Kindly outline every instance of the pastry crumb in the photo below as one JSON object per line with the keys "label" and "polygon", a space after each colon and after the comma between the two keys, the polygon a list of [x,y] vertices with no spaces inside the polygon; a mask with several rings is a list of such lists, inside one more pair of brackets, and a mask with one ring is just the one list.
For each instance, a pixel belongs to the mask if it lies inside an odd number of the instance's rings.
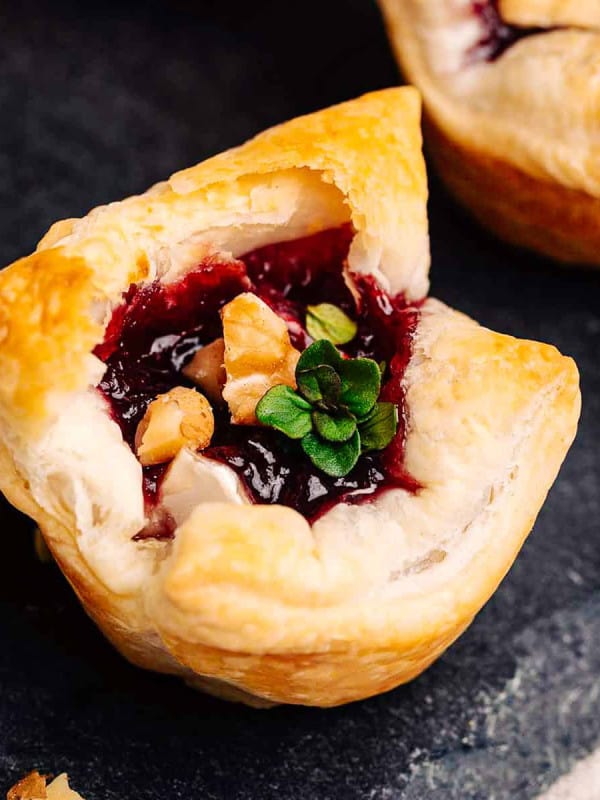
{"label": "pastry crumb", "polygon": [[69,787],[68,776],[64,773],[60,775],[48,784],[47,782],[48,778],[42,775],[37,771],[32,771],[11,788],[7,794],[7,800],[84,800],[79,794]]}

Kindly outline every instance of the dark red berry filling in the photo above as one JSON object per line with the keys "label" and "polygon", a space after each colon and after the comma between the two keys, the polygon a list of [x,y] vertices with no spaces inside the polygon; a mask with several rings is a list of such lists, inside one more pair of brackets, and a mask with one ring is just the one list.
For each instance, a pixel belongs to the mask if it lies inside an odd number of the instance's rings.
{"label": "dark red berry filling", "polygon": [[[130,287],[121,306],[114,311],[103,342],[94,353],[108,365],[100,387],[129,445],[133,447],[136,428],[151,400],[177,385],[189,385],[180,370],[198,348],[223,335],[219,310],[242,291],[253,291],[286,320],[294,346],[304,349],[310,341],[304,326],[307,305],[326,301],[338,305],[358,322],[358,334],[343,350],[350,356],[364,355],[387,363],[381,397],[399,404],[402,420],[396,437],[384,452],[362,455],[354,469],[345,478],[330,478],[315,468],[298,444],[268,428],[231,425],[227,408],[215,408],[215,435],[203,455],[227,464],[238,473],[254,503],[282,503],[298,510],[311,521],[339,502],[366,502],[384,489],[398,486],[415,492],[419,485],[403,470],[405,429],[402,380],[411,352],[411,340],[418,320],[419,308],[407,304],[402,296],[389,297],[371,276],[353,276],[359,295],[358,307],[342,275],[353,233],[349,225],[301,239],[262,248],[233,261],[206,259],[177,283],[165,284],[156,281],[148,285]],[[144,468],[144,491],[149,510],[158,503],[164,467]]]}
{"label": "dark red berry filling", "polygon": [[500,57],[506,50],[519,40],[540,32],[537,28],[521,28],[508,24],[502,18],[498,6],[498,0],[473,0],[472,5],[473,12],[479,20],[482,28],[482,34],[480,40],[469,52],[469,62],[493,61]]}

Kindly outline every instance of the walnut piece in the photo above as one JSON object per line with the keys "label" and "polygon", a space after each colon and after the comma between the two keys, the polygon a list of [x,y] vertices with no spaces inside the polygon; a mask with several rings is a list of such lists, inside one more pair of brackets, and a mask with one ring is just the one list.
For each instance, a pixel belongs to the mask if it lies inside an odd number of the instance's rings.
{"label": "walnut piece", "polygon": [[222,394],[226,379],[226,374],[224,364],[224,338],[219,338],[197,351],[189,363],[181,370],[185,376],[201,389],[213,404],[222,403]]}
{"label": "walnut piece", "polygon": [[258,402],[269,389],[276,385],[284,384],[296,388],[295,369],[300,353],[291,344],[286,324],[269,306],[252,293],[242,293],[221,309],[225,346],[224,363],[227,377],[223,395],[229,406],[233,424],[256,424],[255,408]]}
{"label": "walnut piece", "polygon": [[149,406],[136,431],[135,446],[140,463],[144,466],[156,465],[172,460],[182,448],[187,447],[193,450],[200,450],[207,447],[214,432],[214,416],[208,400],[200,393],[192,389],[181,387],[175,387],[168,392],[157,397]]}

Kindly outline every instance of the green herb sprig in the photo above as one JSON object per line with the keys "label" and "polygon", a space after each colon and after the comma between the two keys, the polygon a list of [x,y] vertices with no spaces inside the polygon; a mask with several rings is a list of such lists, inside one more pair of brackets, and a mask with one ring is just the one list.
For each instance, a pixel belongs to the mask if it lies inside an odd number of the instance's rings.
{"label": "green herb sprig", "polygon": [[385,449],[395,435],[398,424],[398,407],[392,402],[378,402],[381,386],[381,368],[374,360],[367,358],[344,358],[328,339],[320,339],[308,347],[301,355],[296,368],[297,391],[285,385],[275,386],[265,394],[256,407],[256,416],[263,425],[274,428],[292,439],[299,440],[303,450],[317,468],[331,477],[344,477],[354,468],[362,452]]}

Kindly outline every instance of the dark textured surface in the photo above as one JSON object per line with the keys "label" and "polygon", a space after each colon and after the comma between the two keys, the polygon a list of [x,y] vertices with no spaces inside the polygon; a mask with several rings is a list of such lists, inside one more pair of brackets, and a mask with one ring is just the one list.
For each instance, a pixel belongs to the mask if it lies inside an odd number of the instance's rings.
{"label": "dark textured surface", "polygon": [[[332,711],[286,708],[257,712],[204,698],[167,679],[141,673],[121,661],[86,619],[59,573],[34,561],[28,523],[9,508],[2,506],[3,555],[0,561],[0,790],[33,766],[51,772],[67,769],[87,800],[277,799],[466,800],[523,800],[533,797],[600,738],[598,674],[600,669],[599,406],[600,275],[559,269],[496,243],[461,215],[433,180],[431,208],[434,293],[494,328],[555,343],[578,360],[582,373],[584,412],[579,436],[518,563],[469,631],[424,677],[385,696]],[[25,2],[5,4],[0,19],[0,174],[1,212],[0,262],[5,263],[29,250],[53,219],[85,213],[89,207],[140,190],[174,170],[238,142],[273,122],[395,82],[396,74],[374,6],[367,0],[307,0],[301,4],[190,2],[105,5],[94,14],[83,4]]]}

